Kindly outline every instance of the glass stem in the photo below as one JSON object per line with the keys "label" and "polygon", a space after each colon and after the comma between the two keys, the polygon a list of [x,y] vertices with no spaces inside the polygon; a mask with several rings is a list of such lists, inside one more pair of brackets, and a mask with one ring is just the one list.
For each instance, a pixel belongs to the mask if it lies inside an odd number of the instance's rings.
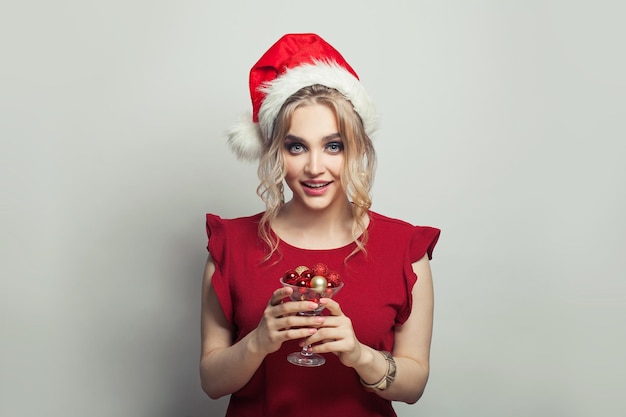
{"label": "glass stem", "polygon": [[312,356],[313,354],[311,350],[311,345],[307,345],[303,346],[301,353],[302,356]]}

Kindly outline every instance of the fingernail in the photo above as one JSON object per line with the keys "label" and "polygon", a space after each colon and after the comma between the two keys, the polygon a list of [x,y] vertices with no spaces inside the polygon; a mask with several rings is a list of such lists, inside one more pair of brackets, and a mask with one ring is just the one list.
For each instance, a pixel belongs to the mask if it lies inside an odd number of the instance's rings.
{"label": "fingernail", "polygon": [[310,309],[316,309],[318,306],[318,304],[316,303],[310,303],[309,306]]}
{"label": "fingernail", "polygon": [[316,322],[314,323],[320,323],[320,324],[324,322],[324,318],[322,317],[316,317],[314,321]]}

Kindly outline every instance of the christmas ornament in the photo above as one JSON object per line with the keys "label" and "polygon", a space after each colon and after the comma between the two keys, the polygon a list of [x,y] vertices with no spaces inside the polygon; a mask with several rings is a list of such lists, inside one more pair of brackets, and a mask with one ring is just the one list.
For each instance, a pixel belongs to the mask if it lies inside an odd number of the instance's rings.
{"label": "christmas ornament", "polygon": [[326,290],[327,286],[327,280],[324,276],[316,275],[311,278],[309,285],[314,290],[319,293],[323,293]]}
{"label": "christmas ornament", "polygon": [[283,276],[283,281],[287,284],[305,288],[312,288],[321,293],[327,288],[335,288],[341,285],[341,278],[338,272],[330,270],[326,264],[318,262],[314,264],[312,268],[302,265],[286,271]]}

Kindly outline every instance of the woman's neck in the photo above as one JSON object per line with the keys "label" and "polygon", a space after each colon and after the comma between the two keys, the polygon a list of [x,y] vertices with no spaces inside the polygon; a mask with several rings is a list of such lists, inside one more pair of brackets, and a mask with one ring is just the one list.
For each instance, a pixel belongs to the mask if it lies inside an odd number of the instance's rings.
{"label": "woman's neck", "polygon": [[330,249],[345,246],[354,240],[352,229],[354,222],[354,218],[350,201],[346,200],[346,204],[325,210],[310,210],[296,204],[292,201],[286,203],[279,213],[276,219],[272,222],[271,227],[280,239],[294,246],[309,249]]}

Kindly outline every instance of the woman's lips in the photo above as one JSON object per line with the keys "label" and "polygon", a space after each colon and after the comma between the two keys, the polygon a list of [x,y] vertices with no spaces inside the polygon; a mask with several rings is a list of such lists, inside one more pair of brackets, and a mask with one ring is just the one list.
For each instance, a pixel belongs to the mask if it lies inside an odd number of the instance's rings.
{"label": "woman's lips", "polygon": [[301,182],[304,190],[308,195],[316,196],[324,194],[329,187],[332,182]]}

